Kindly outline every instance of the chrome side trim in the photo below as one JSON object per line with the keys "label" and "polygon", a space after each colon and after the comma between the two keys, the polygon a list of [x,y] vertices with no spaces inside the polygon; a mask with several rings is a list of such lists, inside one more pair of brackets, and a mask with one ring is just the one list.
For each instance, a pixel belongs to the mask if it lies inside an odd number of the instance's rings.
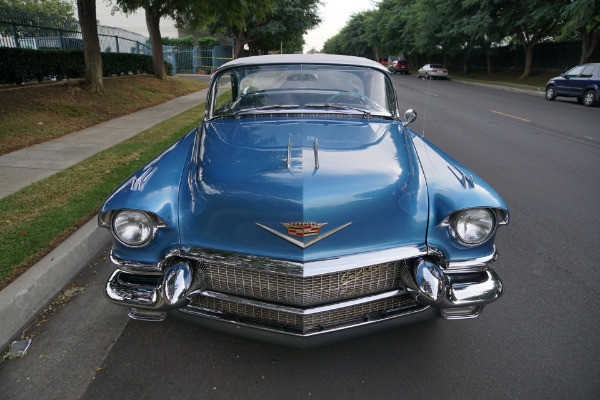
{"label": "chrome side trim", "polygon": [[291,138],[289,139],[288,140],[287,154],[286,167],[289,171],[291,167]]}
{"label": "chrome side trim", "polygon": [[367,303],[378,300],[408,294],[407,290],[394,290],[386,292],[331,304],[310,308],[299,308],[247,298],[211,291],[201,291],[197,293],[191,293],[189,296],[196,294],[204,296],[228,301],[240,304],[257,307],[268,310],[283,312],[296,315],[309,315],[349,307],[355,305]]}
{"label": "chrome side trim", "polygon": [[182,247],[180,256],[204,262],[214,262],[235,267],[243,265],[248,268],[269,272],[307,277],[369,266],[399,260],[423,256],[428,254],[427,246],[408,246],[371,252],[348,255],[327,259],[303,262],[299,261],[291,261],[252,255],[214,250],[195,247]]}
{"label": "chrome side trim", "polygon": [[319,169],[319,165],[318,148],[318,140],[319,139],[315,138],[314,147],[315,165],[315,169]]}
{"label": "chrome side trim", "polygon": [[472,175],[467,176],[457,165],[452,165],[452,167],[448,166],[448,168],[459,181],[460,181],[464,188],[474,188],[474,181]]}
{"label": "chrome side trim", "polygon": [[131,190],[134,191],[142,191],[146,183],[149,179],[158,169],[158,167],[154,167],[146,170],[143,174],[136,178],[132,178]]}

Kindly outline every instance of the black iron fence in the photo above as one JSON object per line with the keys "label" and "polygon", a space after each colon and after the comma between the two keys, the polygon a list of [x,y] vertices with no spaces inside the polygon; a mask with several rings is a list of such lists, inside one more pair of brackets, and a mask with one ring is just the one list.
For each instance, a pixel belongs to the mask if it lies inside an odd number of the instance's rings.
{"label": "black iron fence", "polygon": [[[78,21],[45,16],[4,7],[0,7],[0,47],[24,48],[40,50],[44,49],[83,50],[83,43],[80,27]],[[99,25],[98,30],[101,52],[146,54],[151,54],[151,47],[146,44],[146,38],[142,35],[121,29]]]}
{"label": "black iron fence", "polygon": [[[534,70],[549,70],[564,71],[579,64],[582,52],[581,42],[549,42],[537,44],[534,48],[532,66]],[[506,46],[492,49],[491,56],[492,65],[495,70],[507,70],[512,69],[520,71],[524,70],[525,64],[525,53],[522,46]],[[486,58],[482,51],[475,49],[468,56],[461,54],[446,57],[446,67],[462,68],[467,61],[470,69],[487,69]],[[425,54],[409,54],[407,59],[412,66],[420,66],[427,63],[444,63],[444,57],[440,54],[429,55]],[[600,47],[590,57],[589,62],[600,62]]]}
{"label": "black iron fence", "polygon": [[[64,50],[83,50],[83,42],[79,22],[75,20],[69,20],[40,15],[3,7],[0,7],[0,47],[16,48],[40,50],[57,49]],[[232,46],[217,46],[213,48],[203,48],[197,47],[186,49],[182,49],[170,46],[163,46],[164,59],[172,64],[175,72],[196,72],[200,70],[211,72],[227,61],[232,59]],[[121,29],[99,25],[98,30],[101,52],[143,54],[152,55],[152,47],[146,43],[146,36]]]}

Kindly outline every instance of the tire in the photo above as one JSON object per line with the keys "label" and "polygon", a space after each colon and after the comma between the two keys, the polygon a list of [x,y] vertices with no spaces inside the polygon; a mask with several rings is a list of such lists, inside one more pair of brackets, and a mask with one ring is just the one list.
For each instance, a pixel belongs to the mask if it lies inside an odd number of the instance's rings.
{"label": "tire", "polygon": [[577,100],[578,104],[583,104],[584,100],[584,98],[580,96],[581,97],[577,97]]}
{"label": "tire", "polygon": [[583,105],[589,107],[591,107],[595,105],[596,101],[596,94],[594,90],[590,89],[585,92],[583,98]]}
{"label": "tire", "polygon": [[425,78],[426,79],[428,80],[432,78],[430,76],[429,73],[426,73]]}
{"label": "tire", "polygon": [[421,78],[420,74],[418,71],[416,76],[419,80]]}
{"label": "tire", "polygon": [[555,87],[551,85],[547,87],[546,90],[545,98],[550,101],[554,101],[556,98],[556,96]]}

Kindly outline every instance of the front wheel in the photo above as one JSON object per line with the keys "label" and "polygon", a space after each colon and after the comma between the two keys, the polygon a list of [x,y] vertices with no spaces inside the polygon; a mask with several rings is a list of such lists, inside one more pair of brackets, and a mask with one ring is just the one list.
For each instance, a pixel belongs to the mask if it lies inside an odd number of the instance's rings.
{"label": "front wheel", "polygon": [[584,106],[591,107],[595,105],[596,101],[596,95],[595,91],[590,89],[591,90],[586,91],[583,98],[583,102]]}
{"label": "front wheel", "polygon": [[548,86],[546,89],[546,93],[545,95],[546,99],[550,101],[554,101],[556,97],[556,94],[554,86]]}

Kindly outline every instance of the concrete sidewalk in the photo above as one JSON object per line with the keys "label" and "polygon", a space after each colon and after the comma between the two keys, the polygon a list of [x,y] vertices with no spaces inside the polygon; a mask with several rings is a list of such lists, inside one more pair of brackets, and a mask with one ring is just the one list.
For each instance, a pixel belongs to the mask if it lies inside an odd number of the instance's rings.
{"label": "concrete sidewalk", "polygon": [[205,101],[207,93],[207,89],[174,99],[162,104],[115,119],[100,124],[56,139],[4,155],[0,157],[0,199],[43,178],[50,176],[99,152],[129,138],[134,135]]}
{"label": "concrete sidewalk", "polygon": [[[207,88],[200,91],[174,99],[168,102],[79,131],[60,138],[5,155],[0,157],[0,199],[40,179],[47,177],[80,161],[133,136],[138,133],[204,102],[207,94]],[[0,292],[0,355],[13,338],[19,334],[78,274],[110,240],[109,231],[98,227],[95,217],[43,259]]]}

